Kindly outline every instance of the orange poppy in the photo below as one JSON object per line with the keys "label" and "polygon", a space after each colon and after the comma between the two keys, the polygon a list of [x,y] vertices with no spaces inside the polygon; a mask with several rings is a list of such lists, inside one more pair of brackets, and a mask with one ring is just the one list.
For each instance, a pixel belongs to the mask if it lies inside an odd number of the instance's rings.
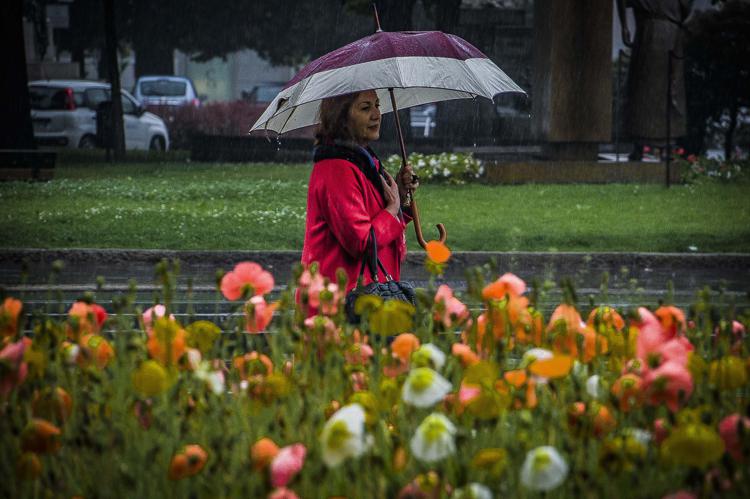
{"label": "orange poppy", "polygon": [[168,472],[169,479],[173,480],[177,480],[195,475],[202,470],[206,463],[208,455],[206,451],[198,444],[191,444],[184,447],[180,453],[175,454],[171,460]]}
{"label": "orange poppy", "polygon": [[667,333],[669,338],[674,337],[677,333],[681,333],[685,331],[686,325],[685,315],[682,310],[674,306],[669,306],[661,305],[654,313],[664,329]]}
{"label": "orange poppy", "polygon": [[255,470],[260,470],[266,467],[275,458],[279,451],[279,447],[270,438],[264,437],[259,440],[252,445],[250,451],[250,455],[251,461]]}
{"label": "orange poppy", "polygon": [[86,334],[80,338],[79,345],[81,349],[81,353],[78,357],[79,364],[84,365],[89,365],[92,361],[99,369],[103,369],[115,355],[115,351],[111,345],[103,336],[96,334]]}
{"label": "orange poppy", "polygon": [[21,301],[8,296],[0,306],[0,336],[5,337],[12,337],[16,335],[18,326],[18,319],[23,306]]}
{"label": "orange poppy", "polygon": [[506,295],[518,297],[524,293],[526,288],[525,282],[513,274],[511,273],[506,273],[498,279],[483,288],[482,297],[485,301],[492,300],[500,300],[505,299]]}
{"label": "orange poppy", "polygon": [[569,373],[573,365],[573,357],[566,355],[557,354],[550,358],[535,360],[529,367],[529,371],[533,374],[540,377],[552,379],[564,377]]}
{"label": "orange poppy", "polygon": [[258,375],[270,375],[273,371],[273,363],[269,357],[256,351],[253,351],[241,356],[238,356],[233,359],[233,364],[240,374],[240,378],[244,380],[251,376]]}
{"label": "orange poppy", "polygon": [[413,333],[403,333],[398,335],[390,345],[392,354],[404,362],[408,362],[412,353],[420,347],[420,341]]}
{"label": "orange poppy", "polygon": [[519,389],[527,380],[527,375],[525,370],[520,369],[516,370],[508,371],[503,374],[504,379],[511,385]]}
{"label": "orange poppy", "polygon": [[72,399],[68,392],[61,387],[57,387],[53,390],[48,389],[41,393],[39,391],[35,392],[32,404],[32,413],[34,417],[52,420],[62,423],[69,417],[72,411]]}
{"label": "orange poppy", "polygon": [[451,252],[447,246],[442,242],[433,240],[426,243],[426,252],[429,259],[434,262],[440,264],[444,263],[451,257]]}
{"label": "orange poppy", "polygon": [[61,431],[58,427],[46,420],[42,419],[34,418],[27,425],[22,432],[21,437],[21,447],[24,452],[47,453],[52,453],[57,451],[61,444],[60,439]]}
{"label": "orange poppy", "polygon": [[625,322],[621,315],[613,308],[606,306],[599,306],[601,307],[593,308],[587,319],[587,324],[598,330],[597,326],[603,326],[606,328],[611,328],[617,331],[621,331],[625,326]]}
{"label": "orange poppy", "polygon": [[467,345],[462,343],[454,343],[452,346],[452,354],[458,357],[464,367],[467,367],[475,364],[479,362],[480,360],[479,356]]}
{"label": "orange poppy", "polygon": [[560,304],[553,312],[551,316],[547,327],[547,331],[551,331],[557,328],[559,324],[564,324],[566,331],[571,332],[576,331],[580,329],[582,320],[580,314],[574,306],[566,304]]}
{"label": "orange poppy", "polygon": [[611,388],[611,393],[618,399],[620,410],[624,412],[628,412],[633,407],[640,404],[642,400],[642,381],[640,377],[633,373],[628,373],[623,375],[615,381]]}
{"label": "orange poppy", "polygon": [[147,341],[147,349],[151,357],[164,365],[174,364],[185,353],[186,333],[176,321],[163,317],[158,319],[154,322],[153,329],[153,333]]}

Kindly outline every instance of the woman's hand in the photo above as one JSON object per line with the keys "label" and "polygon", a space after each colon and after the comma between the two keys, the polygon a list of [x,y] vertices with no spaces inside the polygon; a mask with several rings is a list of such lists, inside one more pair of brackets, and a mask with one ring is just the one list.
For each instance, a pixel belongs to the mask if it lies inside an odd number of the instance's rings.
{"label": "woman's hand", "polygon": [[398,185],[400,197],[401,201],[406,201],[408,199],[407,194],[408,191],[414,192],[419,186],[419,177],[415,175],[410,164],[405,164],[407,165],[398,172],[396,181]]}
{"label": "woman's hand", "polygon": [[386,206],[385,209],[395,217],[398,217],[398,213],[400,208],[400,202],[399,187],[391,175],[383,168],[383,174],[380,178],[383,185]]}

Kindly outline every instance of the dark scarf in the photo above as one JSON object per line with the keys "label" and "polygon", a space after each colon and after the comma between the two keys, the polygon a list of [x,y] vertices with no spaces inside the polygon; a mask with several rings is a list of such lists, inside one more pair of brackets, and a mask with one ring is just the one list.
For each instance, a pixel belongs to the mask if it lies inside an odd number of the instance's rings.
{"label": "dark scarf", "polygon": [[368,147],[364,148],[371,157],[368,157],[361,147],[352,143],[338,143],[322,144],[315,147],[313,153],[313,159],[314,163],[327,159],[342,159],[348,161],[356,166],[364,174],[377,190],[385,201],[385,197],[382,183],[380,179],[381,173],[377,170],[373,159],[379,159],[372,149]]}

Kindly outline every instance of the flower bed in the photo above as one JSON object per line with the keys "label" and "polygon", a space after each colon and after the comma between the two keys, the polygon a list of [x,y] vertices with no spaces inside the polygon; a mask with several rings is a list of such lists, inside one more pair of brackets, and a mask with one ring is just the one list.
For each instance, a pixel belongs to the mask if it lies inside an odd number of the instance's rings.
{"label": "flower bed", "polygon": [[[485,171],[483,164],[470,153],[452,153],[430,154],[413,153],[408,156],[408,162],[423,182],[430,182],[454,184],[463,184],[476,181],[484,175]],[[401,157],[397,155],[390,155],[385,162],[385,166],[393,172],[401,168]]]}
{"label": "flower bed", "polygon": [[[709,495],[748,496],[750,447],[747,314],[714,306],[705,293],[688,313],[667,304],[616,311],[607,305],[578,307],[572,286],[564,285],[564,301],[546,318],[541,313],[545,289],[532,289],[511,273],[485,283],[479,271],[471,273],[467,296],[457,297],[447,285],[419,290],[416,310],[405,304],[366,297],[357,304],[364,321],[356,327],[344,323],[342,282],[328,282],[311,269],[297,270],[293,284],[275,303],[266,298],[275,285],[273,276],[253,262],[243,262],[221,277],[220,290],[226,299],[237,303],[237,313],[221,326],[204,320],[180,325],[170,313],[174,277],[165,263],[157,268],[164,286],[161,303],[144,311],[134,309],[131,296],[117,297],[108,310],[88,299],[72,304],[65,320],[56,321],[10,297],[0,306],[0,397],[2,496],[281,497],[518,497],[546,493],[562,497]],[[427,267],[440,274],[450,252],[433,244]],[[33,337],[20,337],[27,320],[33,329]],[[483,304],[475,311],[464,305],[469,301]]]}

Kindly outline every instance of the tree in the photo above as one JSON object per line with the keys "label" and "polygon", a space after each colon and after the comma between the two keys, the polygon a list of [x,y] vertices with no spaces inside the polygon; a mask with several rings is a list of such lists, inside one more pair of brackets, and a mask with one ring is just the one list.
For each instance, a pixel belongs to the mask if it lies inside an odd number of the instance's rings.
{"label": "tree", "polygon": [[0,20],[0,32],[2,32],[2,58],[4,62],[4,75],[0,84],[0,91],[4,98],[0,100],[0,149],[6,148],[15,149],[31,149],[35,148],[30,110],[27,73],[23,29],[23,0],[7,0],[3,4]]}
{"label": "tree", "polygon": [[734,147],[734,135],[738,125],[738,116],[741,108],[750,106],[750,4],[739,0],[724,2],[718,10],[710,10],[697,15],[689,27],[690,35],[686,49],[687,67],[686,76],[690,141],[693,149],[703,149],[707,121],[714,122],[727,121],[724,133],[724,144],[725,158],[731,159]]}

